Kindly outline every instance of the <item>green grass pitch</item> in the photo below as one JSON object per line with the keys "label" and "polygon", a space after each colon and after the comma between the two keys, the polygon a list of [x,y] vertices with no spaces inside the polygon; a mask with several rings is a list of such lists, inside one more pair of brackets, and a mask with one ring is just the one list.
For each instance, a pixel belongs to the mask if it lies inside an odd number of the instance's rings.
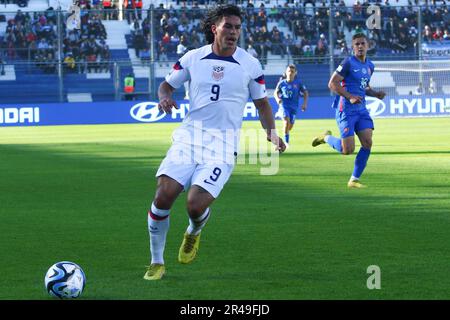
{"label": "green grass pitch", "polygon": [[[169,146],[172,131],[178,124],[157,124],[0,128],[0,299],[51,299],[44,289],[44,276],[49,266],[58,261],[67,260],[80,264],[87,275],[87,287],[81,299],[384,299],[450,299],[450,118],[413,118],[407,119],[376,119],[373,151],[362,180],[369,186],[363,190],[347,190],[346,183],[352,171],[355,155],[341,156],[325,145],[312,148],[310,143],[314,136],[328,128],[337,131],[334,120],[298,120],[291,135],[291,148],[281,156],[279,173],[273,176],[260,175],[260,165],[239,164],[213,207],[213,215],[203,233],[198,257],[190,266],[177,263],[177,254],[187,222],[184,193],[173,208],[165,255],[167,275],[162,281],[150,282],[142,280],[149,257],[147,210],[154,194],[156,183],[154,175]],[[369,265],[378,265],[381,271],[381,289],[369,290],[366,285]],[[259,122],[245,122],[244,128],[259,128]],[[282,122],[276,122],[280,132]]]}

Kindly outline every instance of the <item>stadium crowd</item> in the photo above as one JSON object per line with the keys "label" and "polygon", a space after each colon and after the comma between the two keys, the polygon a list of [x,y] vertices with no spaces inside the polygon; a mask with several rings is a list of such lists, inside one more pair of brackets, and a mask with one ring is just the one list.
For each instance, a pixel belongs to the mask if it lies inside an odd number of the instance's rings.
{"label": "stadium crowd", "polygon": [[[241,0],[235,2],[240,4],[245,14],[243,37],[246,49],[265,64],[269,53],[283,57],[290,55],[295,63],[310,62],[323,62],[330,53],[330,32],[333,43],[333,55],[339,58],[347,55],[350,51],[348,35],[366,29],[366,21],[370,15],[366,10],[372,3],[381,7],[381,29],[374,29],[368,32],[369,42],[369,55],[379,54],[414,55],[418,53],[419,34],[425,43],[450,41],[450,8],[445,1],[409,0],[407,6],[397,6],[398,0],[355,0],[352,7],[347,0],[331,0],[334,6],[331,11],[328,1],[301,0],[267,1]],[[172,59],[180,56],[188,50],[201,46],[205,41],[200,24],[205,9],[210,5],[222,1],[160,1],[157,5],[143,8],[143,0],[125,0],[123,6],[123,16],[130,26],[133,46],[138,57],[149,58],[151,26],[154,25],[154,42],[158,60]],[[79,62],[86,67],[77,68],[78,72],[107,69],[107,62],[110,58],[110,51],[105,41],[107,36],[102,20],[119,19],[118,0],[80,0],[76,1],[81,9],[81,27],[76,30],[63,24],[63,57],[67,69],[75,71],[74,65]],[[24,59],[32,59],[52,73],[57,52],[57,24],[55,11],[51,7],[44,12],[32,13],[18,11],[15,17],[7,22],[5,34],[1,42],[6,58],[13,59],[18,56]],[[418,30],[418,5],[421,6],[421,20],[422,30]],[[333,19],[333,27],[329,33],[330,13]],[[154,9],[154,24],[151,20],[150,9]]]}
{"label": "stadium crowd", "polygon": [[[5,33],[1,43],[1,50],[6,59],[16,60],[18,59],[32,61],[46,73],[52,73],[56,72],[58,57],[58,41],[57,14],[52,6],[43,12],[23,12],[19,9],[13,19],[7,21]],[[85,72],[107,70],[110,57],[110,50],[106,43],[107,35],[99,14],[87,10],[88,1],[80,1],[80,28],[69,28],[66,24],[67,18],[73,13],[69,12],[63,21],[61,33],[62,45],[61,58],[64,62],[65,69],[70,72]]]}
{"label": "stadium crowd", "polygon": [[[396,0],[355,0],[351,7],[342,0],[336,0],[332,11],[333,25],[331,32],[333,43],[333,54],[338,57],[346,56],[350,50],[346,34],[352,34],[366,29],[366,21],[372,13],[367,10],[372,3],[381,7],[381,29],[374,29],[369,32],[369,55],[376,54],[378,49],[382,49],[385,54],[407,54],[411,56],[418,53],[418,5],[421,5],[422,33],[424,42],[442,41],[449,40],[450,7],[443,1],[408,1],[408,6],[398,6]],[[245,12],[245,44],[248,51],[265,63],[269,52],[282,58],[287,54],[291,55],[296,63],[307,62],[322,62],[330,52],[329,37],[329,25],[330,15],[329,2],[308,0],[294,1],[287,0],[282,4],[277,1],[260,2],[256,7],[253,0],[241,1]],[[199,22],[206,1],[176,1],[181,9],[175,10],[173,6],[166,7],[162,4],[156,9],[155,22],[159,56],[163,58],[180,55],[184,51],[204,44]]]}

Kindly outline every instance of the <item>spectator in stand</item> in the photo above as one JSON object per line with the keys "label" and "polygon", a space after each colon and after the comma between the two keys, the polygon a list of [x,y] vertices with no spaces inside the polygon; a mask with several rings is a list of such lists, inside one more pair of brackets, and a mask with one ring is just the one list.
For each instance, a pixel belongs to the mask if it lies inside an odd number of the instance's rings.
{"label": "spectator in stand", "polygon": [[129,25],[134,19],[135,17],[135,0],[124,0],[123,5],[125,13],[126,19]]}
{"label": "spectator in stand", "polygon": [[112,0],[102,0],[102,6],[104,10],[102,11],[104,12],[103,17],[106,20],[110,20],[112,17]]}
{"label": "spectator in stand", "polygon": [[142,32],[140,31],[134,35],[133,38],[133,45],[135,49],[135,53],[138,58],[140,57],[140,53],[145,47],[145,38]]}
{"label": "spectator in stand", "polygon": [[63,61],[64,67],[67,72],[75,72],[76,68],[76,63],[72,53],[70,51],[65,57]]}
{"label": "spectator in stand", "polygon": [[143,33],[142,32],[141,26],[138,20],[139,19],[134,19],[133,23],[130,26],[130,30],[132,35],[134,35],[138,32],[139,32]]}
{"label": "spectator in stand", "polygon": [[137,19],[142,20],[142,15],[143,1],[141,0],[135,0],[135,6]]}
{"label": "spectator in stand", "polygon": [[320,63],[324,62],[324,57],[328,52],[328,45],[324,34],[320,34],[320,36],[316,46],[315,51],[314,53],[317,58],[316,62]]}
{"label": "spectator in stand", "polygon": [[190,40],[188,46],[189,49],[199,48],[201,45],[201,41],[199,36],[196,30],[193,30],[190,35]]}
{"label": "spectator in stand", "polygon": [[313,54],[311,46],[308,44],[307,44],[303,47],[304,53],[303,53],[305,60],[304,58],[305,63],[309,63],[313,61]]}
{"label": "spectator in stand", "polygon": [[414,92],[414,95],[420,95],[424,94],[424,90],[422,82],[419,82],[418,88],[417,86],[415,90]]}
{"label": "spectator in stand", "polygon": [[159,41],[158,50],[158,55],[159,53],[158,60],[161,62],[168,61],[167,50],[167,46],[161,41]]}
{"label": "spectator in stand", "polygon": [[262,27],[266,27],[267,29],[267,17],[263,2],[262,4],[261,2],[261,6],[256,19],[256,26]]}
{"label": "spectator in stand", "polygon": [[291,36],[291,34],[287,34],[287,37],[283,38],[283,41],[282,46],[286,53],[290,55],[291,56],[293,56],[295,50],[294,47],[294,40]]}
{"label": "spectator in stand", "polygon": [[[267,32],[265,27],[264,26],[260,28],[256,26],[255,39],[255,49],[258,53],[260,60],[263,65],[267,63],[267,59],[268,51],[270,48],[270,42],[268,32]],[[269,40],[269,46],[266,45]]]}
{"label": "spectator in stand", "polygon": [[251,44],[250,43],[247,47],[247,52],[252,56],[255,58],[258,58],[258,54]]}
{"label": "spectator in stand", "polygon": [[302,62],[303,53],[302,42],[302,38],[300,37],[296,37],[298,38],[294,40],[294,45],[292,48],[292,52],[291,52],[294,62],[294,64],[298,64]]}
{"label": "spectator in stand", "polygon": [[143,32],[144,37],[146,38],[150,33],[150,24],[149,17],[147,17],[142,21],[141,26],[141,28]]}
{"label": "spectator in stand", "polygon": [[109,48],[107,45],[101,49],[100,52],[100,64],[99,66],[100,72],[108,73],[110,70],[110,63],[111,57]]}
{"label": "spectator in stand", "polygon": [[177,47],[176,54],[177,52],[178,59],[182,57],[187,51],[186,43],[186,39],[185,39],[184,35],[182,35],[178,44]]}
{"label": "spectator in stand", "polygon": [[450,40],[450,33],[448,29],[447,29],[444,31],[443,40],[448,40],[446,41]]}
{"label": "spectator in stand", "polygon": [[353,9],[353,15],[357,18],[362,18],[362,13],[363,9],[361,4],[359,0],[357,0],[354,2]]}
{"label": "spectator in stand", "polygon": [[441,28],[440,27],[436,27],[436,29],[434,33],[432,35],[433,40],[441,41],[443,40],[443,36],[444,34]]}
{"label": "spectator in stand", "polygon": [[425,25],[423,35],[423,40],[426,42],[431,43],[433,40],[433,34],[431,29],[429,25]]}
{"label": "spectator in stand", "polygon": [[281,58],[284,58],[285,51],[282,45],[283,40],[281,32],[280,32],[276,26],[275,25],[272,29],[270,36],[271,48],[271,53],[277,55],[281,55]]}

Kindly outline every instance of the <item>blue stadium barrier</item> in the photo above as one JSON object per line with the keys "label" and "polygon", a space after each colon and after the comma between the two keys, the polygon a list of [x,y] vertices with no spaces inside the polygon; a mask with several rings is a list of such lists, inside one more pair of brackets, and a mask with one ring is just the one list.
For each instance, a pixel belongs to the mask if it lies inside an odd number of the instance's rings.
{"label": "blue stadium barrier", "polygon": [[[189,102],[181,99],[178,103],[180,108],[169,115],[159,112],[156,102],[139,101],[82,103],[28,104],[0,105],[0,127],[13,126],[71,125],[80,124],[109,124],[175,122],[179,122],[183,120],[189,108]],[[387,98],[383,101],[369,97],[367,99],[367,106],[373,117],[407,117],[430,116],[450,116],[450,96],[424,96],[399,96],[391,98]],[[297,117],[301,119],[329,119],[334,118],[335,110],[331,108],[333,97],[313,97],[309,99],[307,112],[298,112]],[[248,102],[244,110],[243,120],[258,120],[257,110],[252,102]],[[274,114],[278,111],[278,107],[273,98],[270,99]]]}

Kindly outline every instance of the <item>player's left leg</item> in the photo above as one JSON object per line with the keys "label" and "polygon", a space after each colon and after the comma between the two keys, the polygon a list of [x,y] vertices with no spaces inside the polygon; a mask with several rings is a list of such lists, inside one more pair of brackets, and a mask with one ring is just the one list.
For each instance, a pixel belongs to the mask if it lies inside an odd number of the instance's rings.
{"label": "player's left leg", "polygon": [[283,129],[285,136],[285,142],[288,143],[289,143],[290,138],[290,134],[289,134],[291,126],[290,117],[285,115],[283,125]]}
{"label": "player's left leg", "polygon": [[366,167],[371,151],[372,143],[372,129],[369,128],[364,130],[357,133],[358,136],[361,143],[361,147],[356,157],[355,162],[354,169],[348,185],[350,187],[360,188],[365,187],[359,181],[361,176],[363,172]]}
{"label": "player's left leg", "polygon": [[362,174],[366,166],[371,152],[372,144],[372,139],[374,126],[373,121],[370,116],[368,112],[364,111],[362,115],[356,125],[355,130],[361,143],[361,147],[356,157],[354,169],[348,185],[350,187],[354,187],[358,188],[365,187],[359,181]]}
{"label": "player's left leg", "polygon": [[199,246],[201,232],[209,219],[211,211],[210,206],[220,193],[223,187],[228,180],[234,168],[234,164],[227,164],[205,165],[199,165],[192,178],[192,184],[187,196],[187,209],[189,217],[189,224],[185,233],[184,238],[179,251],[178,259],[180,263],[189,263],[193,261],[196,256]]}
{"label": "player's left leg", "polygon": [[192,262],[195,258],[199,247],[201,231],[209,219],[211,211],[209,207],[215,199],[210,193],[203,188],[197,185],[193,185],[188,192],[187,201],[187,209],[189,217],[189,224],[185,233],[179,252],[178,259],[180,263],[186,264]]}

